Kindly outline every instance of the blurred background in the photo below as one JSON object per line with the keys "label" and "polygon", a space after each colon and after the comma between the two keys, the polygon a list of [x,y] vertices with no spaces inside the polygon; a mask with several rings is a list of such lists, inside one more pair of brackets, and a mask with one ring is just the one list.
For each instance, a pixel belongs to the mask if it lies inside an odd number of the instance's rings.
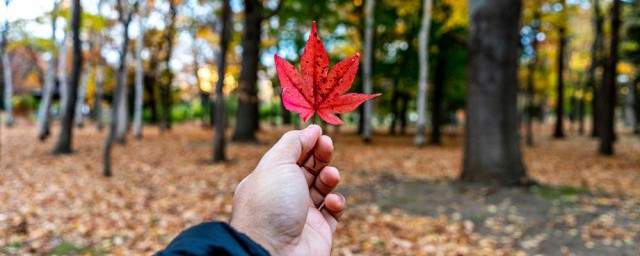
{"label": "blurred background", "polygon": [[276,53],[297,67],[314,20],[332,65],[359,52],[363,58],[351,92],[383,93],[356,110],[339,116],[348,124],[342,127],[320,124],[336,145],[335,166],[341,170],[342,185],[339,191],[347,196],[348,210],[334,240],[333,255],[640,255],[640,124],[640,2],[636,0],[326,0],[0,0],[0,103],[2,124],[0,134],[0,255],[145,255],[164,248],[181,230],[206,220],[229,220],[234,186],[253,169],[263,153],[286,131],[307,127],[296,114],[284,109],[273,57]]}

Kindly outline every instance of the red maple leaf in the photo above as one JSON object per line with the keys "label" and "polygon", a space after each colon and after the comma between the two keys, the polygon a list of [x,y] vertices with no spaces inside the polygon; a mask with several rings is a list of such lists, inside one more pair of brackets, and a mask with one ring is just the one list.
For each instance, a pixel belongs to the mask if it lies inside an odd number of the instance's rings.
{"label": "red maple leaf", "polygon": [[301,58],[301,73],[290,63],[275,54],[275,63],[282,90],[282,100],[286,109],[299,114],[302,120],[306,122],[317,113],[322,120],[334,125],[341,125],[345,123],[335,115],[352,111],[365,101],[381,94],[375,94],[369,95],[356,93],[342,94],[349,90],[356,76],[359,64],[360,55],[357,54],[336,64],[329,72],[329,62],[327,54],[316,30],[316,24],[314,20],[310,35]]}

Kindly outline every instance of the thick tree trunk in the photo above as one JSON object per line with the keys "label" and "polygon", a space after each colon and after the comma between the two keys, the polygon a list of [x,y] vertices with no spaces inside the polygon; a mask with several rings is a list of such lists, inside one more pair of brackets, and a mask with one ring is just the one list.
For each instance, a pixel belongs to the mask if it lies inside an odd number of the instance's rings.
{"label": "thick tree trunk", "polygon": [[59,139],[53,151],[54,154],[68,154],[72,152],[72,142],[73,122],[75,114],[75,103],[77,98],[78,86],[80,78],[80,73],[82,66],[82,57],[80,36],[81,10],[80,0],[72,0],[72,21],[71,23],[73,43],[73,56],[71,80],[67,87],[68,96],[66,100],[63,114],[61,131]]}
{"label": "thick tree trunk", "polygon": [[432,0],[423,0],[423,14],[420,34],[419,37],[419,76],[417,98],[417,109],[418,117],[416,131],[416,135],[414,140],[414,144],[419,147],[425,145],[425,135],[427,115],[428,80],[429,70],[429,54],[428,49],[431,18]]}
{"label": "thick tree trunk", "polygon": [[519,23],[522,2],[518,0],[470,0],[469,64],[468,71],[468,87],[465,130],[463,171],[460,180],[467,182],[477,182],[500,185],[508,185],[519,184],[525,177],[525,170],[522,160],[517,125],[517,90],[518,86],[517,75],[518,39]]}
{"label": "thick tree trunk", "polygon": [[[559,30],[559,42],[557,57],[557,96],[556,117],[556,121],[554,135],[555,138],[564,138],[564,77],[565,53],[565,48],[567,39],[566,36],[566,29],[564,24],[561,24]],[[561,2],[563,9],[565,6],[565,2],[566,1],[562,0]],[[562,12],[565,12],[564,8]],[[564,19],[562,22],[566,22]]]}
{"label": "thick tree trunk", "polygon": [[434,80],[433,103],[431,124],[432,128],[430,140],[430,144],[441,145],[441,128],[443,119],[442,115],[443,109],[443,103],[445,82],[446,64],[447,66],[446,57],[444,52],[447,47],[446,41],[447,37],[446,34],[441,36],[438,45],[439,52],[437,56],[437,64],[435,68]]}
{"label": "thick tree trunk", "polygon": [[38,111],[38,120],[37,124],[38,132],[38,138],[43,142],[50,134],[50,119],[51,103],[52,101],[56,78],[56,62],[57,58],[55,41],[56,23],[57,18],[56,14],[59,8],[60,1],[55,1],[54,4],[51,26],[52,31],[51,40],[53,46],[51,49],[51,56],[48,62],[45,81],[42,91],[42,102]]}
{"label": "thick tree trunk", "polygon": [[256,0],[245,0],[245,14],[244,33],[242,41],[243,52],[242,55],[242,68],[239,80],[238,94],[238,106],[235,129],[233,137],[233,141],[242,142],[256,142],[255,132],[259,125],[258,101],[256,88],[259,57],[259,47],[261,36],[261,24],[263,20],[262,5],[260,1]]}
{"label": "thick tree trunk", "polygon": [[616,68],[618,61],[618,55],[619,33],[621,25],[621,0],[614,0],[611,15],[611,32],[609,55],[605,67],[605,81],[602,91],[602,108],[600,143],[599,153],[605,155],[612,155],[614,152],[613,144],[615,139],[615,120],[616,94],[616,83],[617,73]]}
{"label": "thick tree trunk", "polygon": [[[375,4],[376,0],[366,0],[365,23],[364,53],[363,82],[364,80],[363,89],[364,94],[373,94],[373,88],[372,71],[374,54],[373,53],[374,26],[375,20],[374,21]],[[373,112],[373,100],[364,101],[363,108],[363,125],[362,138],[365,143],[371,142],[372,137],[372,123],[371,123]]]}
{"label": "thick tree trunk", "polygon": [[603,42],[603,30],[604,18],[601,13],[599,4],[600,0],[593,0],[593,16],[594,21],[593,21],[595,33],[591,51],[591,64],[589,70],[589,83],[592,89],[593,98],[591,106],[592,112],[592,137],[600,137],[600,118],[602,109],[601,108],[601,89],[598,85],[597,74],[598,67],[602,66],[603,58],[602,60]]}
{"label": "thick tree trunk", "polygon": [[[216,117],[214,141],[213,154],[213,162],[219,162],[226,161],[225,132],[225,124],[224,91],[223,93],[224,82],[221,75],[216,84],[216,88],[215,113]],[[230,0],[223,0],[223,12],[222,16],[223,24],[222,33],[220,44],[220,53],[217,65],[218,74],[225,74],[226,68],[226,58],[228,45],[231,33],[231,17]]]}
{"label": "thick tree trunk", "polygon": [[[2,33],[2,38],[0,44],[0,53],[2,61],[3,74],[4,92],[4,108],[6,116],[5,125],[10,128],[13,124],[13,117],[12,100],[13,92],[12,73],[12,69],[9,54],[7,48],[8,43],[7,40],[7,33],[9,29],[9,22],[7,16],[4,19],[4,27]],[[5,10],[8,10],[9,0],[5,0]]]}
{"label": "thick tree trunk", "polygon": [[143,68],[142,51],[144,47],[144,34],[145,32],[143,18],[146,14],[146,0],[142,0],[140,3],[140,6],[138,18],[138,22],[139,32],[137,37],[136,46],[136,61],[135,82],[134,115],[134,138],[138,140],[142,138],[142,117],[143,107],[144,89]]}

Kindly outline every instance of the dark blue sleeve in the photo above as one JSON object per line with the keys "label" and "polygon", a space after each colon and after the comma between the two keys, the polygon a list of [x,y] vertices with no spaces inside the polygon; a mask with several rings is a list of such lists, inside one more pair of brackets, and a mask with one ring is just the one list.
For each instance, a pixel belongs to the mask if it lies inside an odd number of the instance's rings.
{"label": "dark blue sleeve", "polygon": [[244,234],[238,232],[225,223],[219,222],[206,222],[190,228],[181,233],[170,243],[166,249],[157,253],[156,256],[183,255],[193,256],[204,255],[270,255],[267,251]]}

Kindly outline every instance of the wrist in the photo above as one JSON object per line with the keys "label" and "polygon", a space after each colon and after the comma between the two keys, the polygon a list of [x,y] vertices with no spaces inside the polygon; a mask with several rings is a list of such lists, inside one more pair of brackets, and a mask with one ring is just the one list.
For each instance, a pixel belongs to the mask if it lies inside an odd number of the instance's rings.
{"label": "wrist", "polygon": [[268,251],[270,255],[281,255],[277,249],[277,247],[273,243],[271,239],[267,236],[258,232],[258,228],[254,226],[243,225],[242,221],[235,221],[233,218],[228,224],[237,231],[247,236],[254,242],[262,247],[267,251]]}

